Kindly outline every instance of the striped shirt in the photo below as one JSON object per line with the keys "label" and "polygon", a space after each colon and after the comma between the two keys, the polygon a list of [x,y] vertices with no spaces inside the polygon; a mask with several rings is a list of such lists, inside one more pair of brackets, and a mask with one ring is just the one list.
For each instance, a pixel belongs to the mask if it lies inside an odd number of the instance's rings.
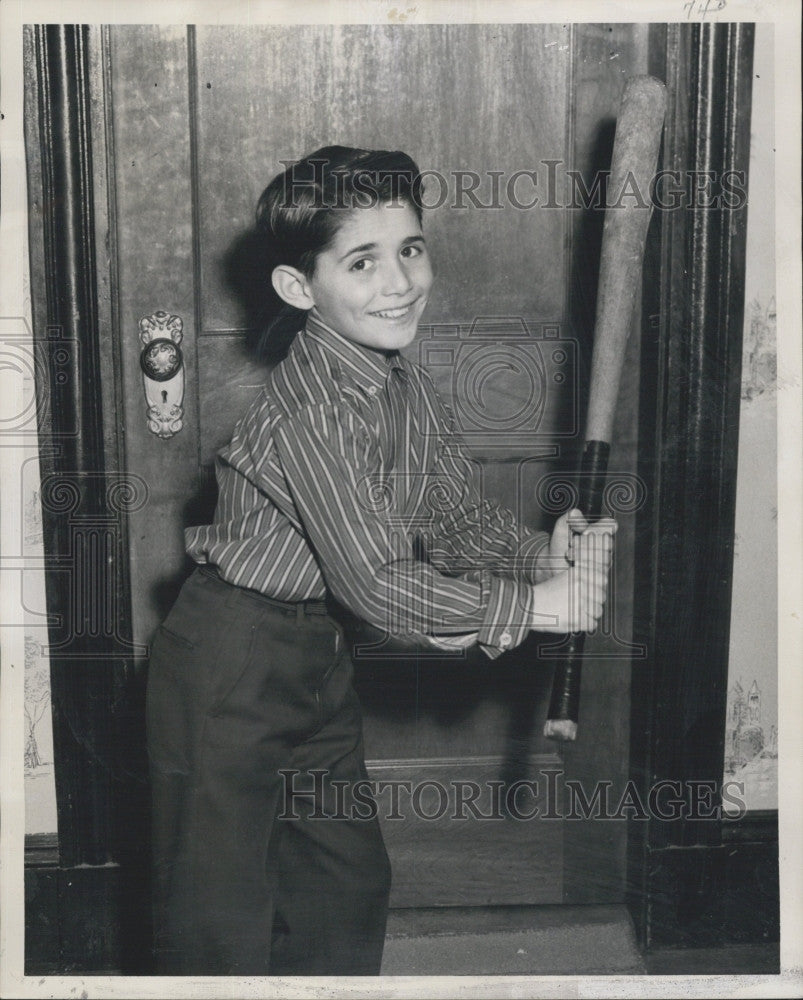
{"label": "striped shirt", "polygon": [[277,365],[216,461],[219,496],[213,524],[186,529],[187,552],[196,562],[214,564],[227,582],[288,602],[332,597],[360,619],[396,635],[454,635],[473,631],[490,657],[516,645],[528,634],[533,610],[531,585],[551,575],[535,565],[550,536],[520,526],[510,512],[481,497],[478,471],[455,431],[453,418],[425,371],[396,352],[386,355],[353,342],[309,315],[305,329],[296,336],[285,359]]}

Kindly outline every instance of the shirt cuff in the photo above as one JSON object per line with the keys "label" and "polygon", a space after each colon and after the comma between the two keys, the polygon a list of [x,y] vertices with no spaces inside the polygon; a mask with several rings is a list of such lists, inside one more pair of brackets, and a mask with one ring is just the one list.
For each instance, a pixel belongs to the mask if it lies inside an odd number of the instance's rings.
{"label": "shirt cuff", "polygon": [[520,644],[529,633],[534,616],[534,598],[532,586],[509,578],[492,577],[486,615],[481,629],[478,634],[478,642],[488,656],[494,658]]}
{"label": "shirt cuff", "polygon": [[[550,537],[549,533],[540,531],[535,533],[523,542],[519,549],[519,557],[521,561],[523,577],[533,585],[543,582],[551,577],[552,573],[546,558]],[[543,561],[539,567],[539,557]]]}

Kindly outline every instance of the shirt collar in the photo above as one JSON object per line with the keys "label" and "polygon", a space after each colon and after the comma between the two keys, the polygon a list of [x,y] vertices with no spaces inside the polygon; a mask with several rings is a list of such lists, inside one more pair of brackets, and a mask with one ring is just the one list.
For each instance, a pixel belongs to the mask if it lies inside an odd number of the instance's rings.
{"label": "shirt collar", "polygon": [[368,348],[349,339],[326,324],[310,312],[307,316],[304,340],[312,347],[318,349],[325,359],[333,378],[339,379],[342,374],[365,390],[378,389],[384,386],[390,372],[396,370],[406,375],[401,356],[397,350],[386,355]]}

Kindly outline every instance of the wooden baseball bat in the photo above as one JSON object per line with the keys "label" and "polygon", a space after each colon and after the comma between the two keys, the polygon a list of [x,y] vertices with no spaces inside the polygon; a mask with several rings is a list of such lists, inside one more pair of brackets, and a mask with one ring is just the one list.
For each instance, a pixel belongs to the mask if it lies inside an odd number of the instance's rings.
{"label": "wooden baseball bat", "polygon": [[[651,214],[651,185],[655,172],[665,112],[666,97],[664,84],[650,76],[632,77],[625,86],[617,122],[603,234],[585,445],[578,483],[578,505],[589,522],[600,518],[612,429],[626,344],[631,324],[636,294],[640,284],[647,230]],[[556,668],[544,736],[561,741],[576,740],[584,633],[571,633],[568,644]]]}

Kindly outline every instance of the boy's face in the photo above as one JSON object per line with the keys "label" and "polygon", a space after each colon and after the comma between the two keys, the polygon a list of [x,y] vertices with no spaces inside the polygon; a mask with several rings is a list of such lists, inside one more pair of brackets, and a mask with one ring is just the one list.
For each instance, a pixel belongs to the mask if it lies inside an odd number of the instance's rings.
{"label": "boy's face", "polygon": [[418,219],[413,208],[407,202],[352,209],[341,224],[331,245],[316,258],[314,275],[308,281],[309,291],[314,302],[313,313],[347,339],[374,349],[388,351],[404,348],[414,340],[433,280],[433,272]]}

